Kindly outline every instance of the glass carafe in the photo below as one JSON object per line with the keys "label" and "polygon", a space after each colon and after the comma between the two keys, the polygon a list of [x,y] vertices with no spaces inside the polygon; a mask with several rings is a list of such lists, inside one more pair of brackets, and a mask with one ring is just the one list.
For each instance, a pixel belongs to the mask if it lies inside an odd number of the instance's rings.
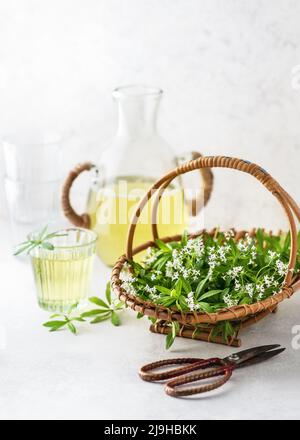
{"label": "glass carafe", "polygon": [[[128,226],[137,204],[141,198],[154,182],[183,161],[198,157],[200,153],[190,153],[176,158],[171,148],[159,135],[156,128],[157,114],[162,94],[162,89],[136,85],[122,87],[115,89],[113,95],[118,107],[118,126],[116,135],[111,143],[102,155],[97,166],[87,162],[79,165],[71,172],[66,181],[63,189],[62,206],[65,214],[74,225],[82,227],[90,227],[98,233],[97,254],[108,265],[113,265],[119,256],[123,254],[125,250]],[[184,198],[182,183],[179,179],[165,191],[160,202],[157,222],[160,236],[170,236],[182,233],[189,223],[189,211],[196,213],[209,197],[212,181],[210,171],[202,171],[204,185],[197,192],[197,197]],[[79,215],[74,212],[69,200],[69,190],[76,177],[84,170],[93,170],[93,178],[87,203],[87,214]],[[137,226],[134,245],[137,246],[151,239],[151,206],[149,201],[149,206],[144,211]]]}

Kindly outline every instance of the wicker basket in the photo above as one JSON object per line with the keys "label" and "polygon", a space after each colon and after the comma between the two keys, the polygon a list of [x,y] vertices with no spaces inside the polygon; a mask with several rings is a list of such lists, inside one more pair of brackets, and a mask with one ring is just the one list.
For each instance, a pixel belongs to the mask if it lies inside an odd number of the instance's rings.
{"label": "wicker basket", "polygon": [[[300,222],[300,210],[296,203],[286,191],[263,169],[257,165],[237,158],[218,156],[202,157],[184,164],[171,171],[155,183],[140,202],[130,225],[128,234],[126,255],[120,257],[113,268],[111,280],[112,288],[118,297],[134,310],[150,317],[156,318],[157,322],[149,328],[153,332],[167,334],[170,330],[168,323],[175,320],[180,323],[179,336],[212,342],[223,343],[230,345],[238,346],[242,343],[238,337],[239,330],[252,324],[263,318],[270,313],[276,311],[277,305],[285,299],[290,297],[300,286],[300,274],[293,274],[297,256],[297,230],[295,222],[295,216]],[[183,312],[173,307],[169,308],[145,301],[125,291],[121,286],[120,273],[126,260],[131,260],[134,255],[151,246],[156,246],[154,241],[158,238],[158,234],[156,222],[159,201],[164,191],[175,177],[197,169],[218,167],[235,169],[252,175],[258,180],[271,192],[281,205],[288,219],[291,238],[290,256],[287,273],[280,292],[261,301],[253,304],[243,304],[220,310],[213,313],[199,312]],[[133,250],[132,247],[135,230],[138,219],[147,202],[154,194],[155,198],[152,214],[152,229],[153,241],[144,244]],[[227,341],[223,341],[222,337],[212,338],[213,329],[218,321],[230,320],[235,325],[236,333]],[[163,242],[179,241],[181,236],[161,238]],[[235,231],[235,239],[239,239],[246,235],[246,231]],[[201,235],[205,231],[201,231],[189,236],[193,238]],[[255,234],[255,229],[247,232],[251,235]],[[213,229],[209,234],[215,234]]]}

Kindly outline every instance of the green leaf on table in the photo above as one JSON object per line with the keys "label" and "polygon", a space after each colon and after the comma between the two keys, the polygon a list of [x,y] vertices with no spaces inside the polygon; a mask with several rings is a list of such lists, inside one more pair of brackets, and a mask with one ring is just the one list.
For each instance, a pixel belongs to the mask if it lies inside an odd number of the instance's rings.
{"label": "green leaf on table", "polygon": [[111,286],[109,281],[106,286],[106,289],[105,294],[108,304],[110,305],[112,300],[111,299]]}
{"label": "green leaf on table", "polygon": [[124,309],[125,305],[123,302],[119,302],[114,305],[114,310],[119,310]]}
{"label": "green leaf on table", "polygon": [[109,306],[106,302],[101,299],[97,297],[90,297],[89,300],[90,302],[99,306],[100,307],[102,307],[108,309],[109,307]]}
{"label": "green leaf on table", "polygon": [[108,309],[93,309],[82,313],[81,316],[82,317],[84,318],[91,317],[102,314],[108,313]]}
{"label": "green leaf on table", "polygon": [[111,313],[107,312],[105,315],[101,315],[97,317],[90,321],[90,324],[96,324],[104,321],[109,319],[111,317]]}
{"label": "green leaf on table", "polygon": [[46,327],[51,327],[62,326],[66,324],[66,321],[56,320],[52,320],[54,321],[49,321],[44,323],[43,326]]}
{"label": "green leaf on table", "polygon": [[121,323],[120,319],[118,315],[115,311],[112,311],[111,314],[111,321],[114,326],[119,326]]}
{"label": "green leaf on table", "polygon": [[77,333],[76,327],[71,322],[67,322],[67,326],[72,333],[75,334]]}

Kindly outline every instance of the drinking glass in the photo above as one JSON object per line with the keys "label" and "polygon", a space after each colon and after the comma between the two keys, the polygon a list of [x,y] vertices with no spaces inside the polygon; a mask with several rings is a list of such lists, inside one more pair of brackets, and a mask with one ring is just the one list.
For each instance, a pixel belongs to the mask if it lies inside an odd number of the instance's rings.
{"label": "drinking glass", "polygon": [[5,172],[4,184],[14,244],[16,244],[20,241],[32,230],[38,229],[47,224],[53,227],[57,227],[61,219],[59,203],[62,172],[61,168],[62,156],[62,144],[61,139],[52,137],[52,141],[41,138],[40,143],[35,139],[30,143],[28,139],[26,143],[17,139],[2,141]]}
{"label": "drinking glass", "polygon": [[8,136],[2,142],[6,177],[13,181],[28,182],[53,181],[61,179],[62,141],[62,137],[58,135],[42,135],[36,134],[35,136],[25,135],[27,140],[23,140],[19,137],[13,136]]}
{"label": "drinking glass", "polygon": [[4,178],[4,185],[6,196],[14,243],[15,244],[19,243],[31,230],[40,228],[45,225],[56,227],[60,213],[60,206],[59,199],[61,181],[38,182],[27,182],[15,181],[8,178]]}
{"label": "drinking glass", "polygon": [[[89,289],[93,267],[94,258],[96,247],[97,235],[94,231],[77,228],[71,228],[69,229],[64,229],[54,232],[56,236],[46,241],[53,245],[53,249],[48,249],[40,246],[33,249],[29,253],[31,260],[38,300],[39,305],[42,309],[53,312],[68,312],[74,304],[80,305],[86,302],[87,297],[89,293]],[[31,233],[28,237],[29,240],[34,240],[38,238],[39,233]]]}

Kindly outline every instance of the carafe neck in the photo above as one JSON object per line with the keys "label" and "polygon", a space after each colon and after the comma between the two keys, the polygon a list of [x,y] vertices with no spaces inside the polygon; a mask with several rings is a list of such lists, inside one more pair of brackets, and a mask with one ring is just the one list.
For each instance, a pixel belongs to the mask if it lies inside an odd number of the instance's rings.
{"label": "carafe neck", "polygon": [[117,135],[121,136],[140,137],[144,137],[154,135],[156,132],[156,125],[158,108],[162,94],[162,90],[160,89],[141,86],[126,86],[115,89],[113,94],[118,106],[118,122]]}

